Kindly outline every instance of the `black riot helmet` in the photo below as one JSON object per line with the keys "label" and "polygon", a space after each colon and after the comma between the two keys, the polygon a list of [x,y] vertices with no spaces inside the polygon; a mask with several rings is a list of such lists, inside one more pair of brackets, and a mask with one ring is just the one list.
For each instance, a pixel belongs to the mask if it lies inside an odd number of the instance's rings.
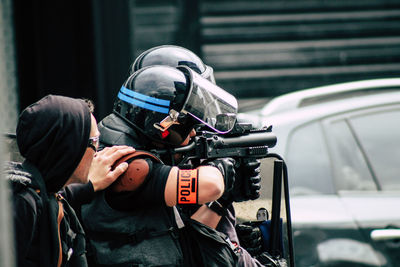
{"label": "black riot helmet", "polygon": [[[175,141],[185,139],[195,124],[203,123],[212,130],[223,134],[229,132],[233,127],[236,120],[237,106],[236,98],[208,80],[204,78],[186,66],[174,67],[157,65],[143,68],[133,73],[122,86],[115,101],[113,111],[136,129],[152,140],[171,145],[178,145],[182,142]],[[172,136],[179,133],[180,139]]]}
{"label": "black riot helmet", "polygon": [[145,51],[138,56],[131,67],[131,74],[136,71],[144,67],[156,65],[165,65],[173,67],[182,66],[186,66],[190,68],[199,74],[203,77],[214,83],[215,83],[215,80],[212,67],[205,64],[203,62],[196,54],[189,50],[185,48],[179,46],[171,45],[163,45],[161,46],[154,47]]}

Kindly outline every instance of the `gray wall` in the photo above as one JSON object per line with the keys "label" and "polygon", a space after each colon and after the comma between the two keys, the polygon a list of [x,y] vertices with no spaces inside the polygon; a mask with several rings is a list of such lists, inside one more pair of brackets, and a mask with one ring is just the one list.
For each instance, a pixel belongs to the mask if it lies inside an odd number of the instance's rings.
{"label": "gray wall", "polygon": [[[0,97],[0,133],[6,131],[10,131],[15,128],[16,118],[16,102],[16,80],[13,41],[11,0],[0,0]],[[13,235],[9,202],[9,192],[7,184],[2,176],[2,172],[0,172],[0,259],[0,266],[9,267],[14,267],[14,260],[12,252],[13,244]],[[0,168],[3,169],[3,164],[5,152],[4,143],[0,141]]]}

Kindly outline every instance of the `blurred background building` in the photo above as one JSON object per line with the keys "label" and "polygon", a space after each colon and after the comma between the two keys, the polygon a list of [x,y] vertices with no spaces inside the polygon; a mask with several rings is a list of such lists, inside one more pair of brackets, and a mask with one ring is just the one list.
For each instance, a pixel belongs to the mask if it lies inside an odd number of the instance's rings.
{"label": "blurred background building", "polygon": [[[266,99],[286,93],[307,88],[349,81],[376,78],[400,77],[400,0],[169,0],[73,0],[65,1],[43,0],[0,0],[0,131],[14,133],[19,111],[48,94],[59,94],[74,97],[85,97],[94,100],[96,107],[95,114],[99,121],[112,110],[113,100],[121,85],[127,77],[131,63],[142,51],[158,45],[169,44],[181,45],[197,53],[206,63],[214,68],[217,84],[239,98],[240,108],[253,107],[260,101],[264,104]],[[0,266],[12,266],[13,260],[10,251],[12,239],[10,228],[8,197],[3,179],[0,179],[0,241]],[[0,165],[7,156],[1,153],[5,146],[0,141]]]}
{"label": "blurred background building", "polygon": [[[91,98],[96,102],[96,114],[99,120],[111,111],[113,99],[127,75],[131,63],[140,52],[156,45],[169,44],[182,45],[199,54],[207,64],[213,66],[218,84],[242,100],[253,98],[266,98],[292,91],[339,82],[371,78],[400,76],[400,0],[267,0],[120,0],[116,1],[100,0],[65,1],[1,0],[0,70],[1,74],[0,86],[8,88],[2,97],[19,111],[48,93]],[[8,108],[10,116],[6,124],[12,129],[16,116],[13,108]]]}

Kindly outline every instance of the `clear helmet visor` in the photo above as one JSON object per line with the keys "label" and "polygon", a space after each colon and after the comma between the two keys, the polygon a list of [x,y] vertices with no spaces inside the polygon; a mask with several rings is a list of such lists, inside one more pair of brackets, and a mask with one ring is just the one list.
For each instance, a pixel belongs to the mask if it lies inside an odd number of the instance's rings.
{"label": "clear helmet visor", "polygon": [[227,133],[232,130],[236,121],[236,117],[238,106],[236,98],[215,84],[204,78],[200,75],[189,69],[191,73],[192,79],[192,89],[183,107],[181,112],[185,113],[190,115],[198,121],[204,124],[213,130],[221,134]]}

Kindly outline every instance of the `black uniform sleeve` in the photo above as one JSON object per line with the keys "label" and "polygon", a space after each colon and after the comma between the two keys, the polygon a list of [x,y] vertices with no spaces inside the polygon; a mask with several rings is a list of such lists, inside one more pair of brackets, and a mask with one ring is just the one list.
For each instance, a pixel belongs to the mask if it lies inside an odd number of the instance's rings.
{"label": "black uniform sleeve", "polygon": [[92,184],[89,180],[89,182],[85,184],[71,184],[66,187],[61,191],[59,193],[67,200],[71,207],[75,210],[79,210],[82,205],[90,203],[93,199],[95,195],[94,193],[94,189]]}
{"label": "black uniform sleeve", "polygon": [[242,247],[240,245],[239,239],[235,228],[236,220],[235,211],[233,205],[229,205],[227,215],[222,217],[216,229],[217,230],[227,235],[232,243],[239,247],[239,253],[238,266],[245,267],[254,267],[265,266],[256,259],[251,256],[249,252],[248,252]]}
{"label": "black uniform sleeve", "polygon": [[151,161],[150,159],[146,159],[149,165],[149,172],[144,182],[136,191],[132,192],[113,193],[109,190],[106,191],[106,198],[109,205],[114,209],[126,211],[133,210],[139,207],[146,207],[150,208],[151,206],[158,205],[166,205],[165,202],[164,193],[166,184],[170,171],[172,167],[156,162]]}

